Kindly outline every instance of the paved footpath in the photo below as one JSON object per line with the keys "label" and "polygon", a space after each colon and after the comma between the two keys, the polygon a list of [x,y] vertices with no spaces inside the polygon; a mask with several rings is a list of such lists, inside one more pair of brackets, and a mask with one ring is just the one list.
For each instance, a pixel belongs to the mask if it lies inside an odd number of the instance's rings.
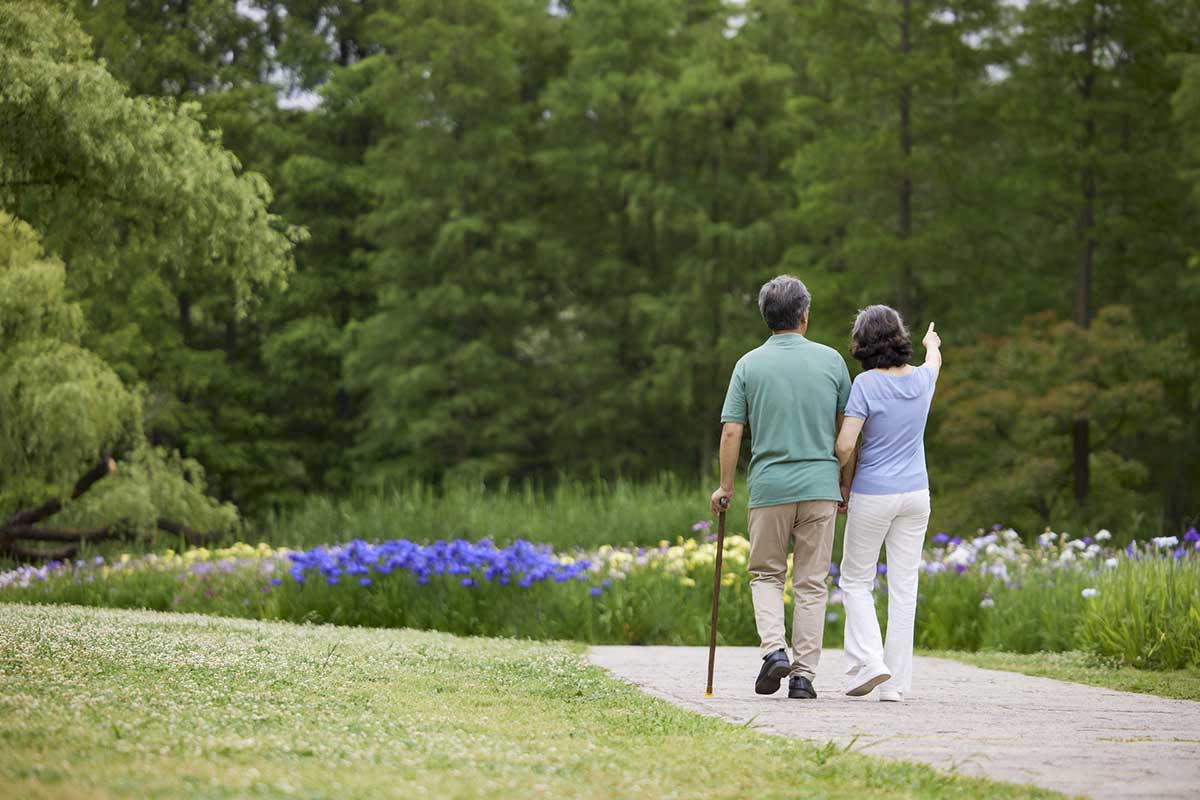
{"label": "paved footpath", "polygon": [[862,699],[843,695],[842,651],[825,650],[815,685],[820,697],[814,701],[789,700],[786,695],[786,680],[776,696],[756,696],[752,684],[760,663],[756,648],[724,647],[717,651],[713,698],[704,697],[707,649],[695,647],[593,647],[589,652],[589,660],[651,693],[686,708],[771,732],[815,740],[845,743],[858,736],[854,749],[881,756],[929,763],[937,767],[1019,783],[1031,783],[1070,794],[1106,798],[1200,798],[1200,702],[1172,700],[993,670],[987,670],[944,659],[916,657],[914,668],[914,692],[901,703],[879,703],[876,691]]}

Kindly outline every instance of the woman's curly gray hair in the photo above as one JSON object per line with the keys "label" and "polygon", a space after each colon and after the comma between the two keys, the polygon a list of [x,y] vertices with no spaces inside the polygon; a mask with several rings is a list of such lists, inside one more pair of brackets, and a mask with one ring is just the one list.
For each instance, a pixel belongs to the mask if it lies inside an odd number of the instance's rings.
{"label": "woman's curly gray hair", "polygon": [[851,336],[851,355],[862,364],[864,370],[908,365],[912,357],[913,349],[910,333],[898,311],[886,305],[873,305],[860,310],[853,325]]}

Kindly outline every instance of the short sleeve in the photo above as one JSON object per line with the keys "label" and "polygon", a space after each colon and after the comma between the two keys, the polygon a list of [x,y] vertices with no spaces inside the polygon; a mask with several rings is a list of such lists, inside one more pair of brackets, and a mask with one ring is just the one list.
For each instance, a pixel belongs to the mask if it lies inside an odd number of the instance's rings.
{"label": "short sleeve", "polygon": [[914,368],[922,374],[922,379],[925,386],[925,393],[932,395],[935,391],[938,374],[936,370],[930,368],[924,365]]}
{"label": "short sleeve", "polygon": [[845,410],[852,391],[849,373],[844,359],[839,357],[837,361],[840,371],[838,377],[838,390],[837,413],[843,413]]}
{"label": "short sleeve", "polygon": [[855,381],[849,395],[844,412],[845,416],[866,419],[870,417],[870,407],[865,388],[866,382],[861,374],[859,379]]}
{"label": "short sleeve", "polygon": [[735,367],[731,377],[721,414],[721,423],[729,422],[745,424],[748,420],[747,405],[743,365],[740,360]]}

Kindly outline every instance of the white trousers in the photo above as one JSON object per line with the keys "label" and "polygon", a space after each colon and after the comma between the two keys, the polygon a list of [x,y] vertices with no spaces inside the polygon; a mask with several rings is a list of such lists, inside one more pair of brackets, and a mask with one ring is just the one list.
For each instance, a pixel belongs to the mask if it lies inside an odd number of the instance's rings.
{"label": "white trousers", "polygon": [[[883,691],[907,693],[911,687],[913,636],[920,562],[930,513],[930,499],[928,490],[886,495],[850,494],[845,532],[840,582],[846,611],[845,644],[847,674],[852,674],[865,665],[885,664],[893,677],[879,688]],[[873,590],[881,546],[887,546],[887,641],[883,643],[874,603]]]}

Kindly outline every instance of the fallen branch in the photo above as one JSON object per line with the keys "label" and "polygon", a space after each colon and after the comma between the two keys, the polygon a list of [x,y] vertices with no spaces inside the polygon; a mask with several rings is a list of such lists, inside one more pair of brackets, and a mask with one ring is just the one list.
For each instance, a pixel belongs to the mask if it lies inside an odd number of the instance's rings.
{"label": "fallen branch", "polygon": [[176,535],[182,537],[187,544],[192,545],[205,544],[216,540],[221,536],[215,532],[202,532],[189,527],[179,522],[159,517],[156,521],[156,526],[160,529]]}
{"label": "fallen branch", "polygon": [[[19,512],[2,525],[0,525],[0,530],[21,526],[27,526],[43,520],[55,514],[62,509],[64,501],[60,498],[52,498],[39,506]],[[73,488],[70,499],[76,499],[89,490],[98,481],[116,471],[117,467],[116,461],[110,457],[105,457],[80,478]]]}
{"label": "fallen branch", "polygon": [[8,540],[23,539],[38,541],[77,542],[84,540],[91,541],[98,541],[122,537],[122,533],[109,527],[83,529],[71,528],[38,528],[31,525],[13,525],[0,530],[0,536]]}
{"label": "fallen branch", "polygon": [[74,557],[78,550],[78,546],[70,545],[51,550],[43,550],[25,547],[12,542],[0,544],[0,554],[21,561],[25,561],[33,563],[51,560],[66,560]]}

